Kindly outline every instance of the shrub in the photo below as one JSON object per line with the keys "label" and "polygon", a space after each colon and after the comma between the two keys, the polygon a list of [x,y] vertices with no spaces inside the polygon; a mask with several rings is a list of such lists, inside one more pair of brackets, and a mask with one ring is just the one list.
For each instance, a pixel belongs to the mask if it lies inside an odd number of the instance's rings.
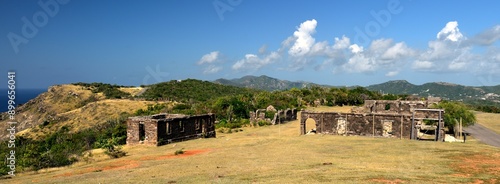
{"label": "shrub", "polygon": [[176,155],[184,154],[183,148],[184,149],[183,147],[182,149],[178,150],[177,150],[173,153]]}
{"label": "shrub", "polygon": [[258,121],[258,125],[261,126],[265,126],[270,125],[272,124],[266,121],[260,120],[262,121]]}

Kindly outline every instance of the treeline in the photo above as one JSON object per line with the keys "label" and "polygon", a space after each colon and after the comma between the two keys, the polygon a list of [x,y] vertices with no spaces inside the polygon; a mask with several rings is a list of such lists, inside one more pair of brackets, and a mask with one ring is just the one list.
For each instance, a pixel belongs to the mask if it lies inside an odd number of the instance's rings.
{"label": "treeline", "polygon": [[128,86],[124,86],[116,85],[101,83],[87,83],[79,82],[77,83],[73,83],[71,84],[85,87],[90,90],[94,93],[103,93],[107,99],[120,99],[131,98],[131,94],[119,90],[119,88],[124,87],[130,87]]}
{"label": "treeline", "polygon": [[475,110],[484,112],[493,113],[500,113],[500,107],[496,106],[488,105],[481,106],[483,105],[477,105],[473,107]]}
{"label": "treeline", "polygon": [[161,100],[159,99],[181,102],[185,103],[202,102],[215,98],[232,95],[236,95],[250,93],[256,91],[251,89],[217,84],[207,81],[202,81],[193,79],[181,80],[183,81],[172,80],[172,81],[155,84],[148,86],[144,86],[149,88],[140,96],[148,100]]}

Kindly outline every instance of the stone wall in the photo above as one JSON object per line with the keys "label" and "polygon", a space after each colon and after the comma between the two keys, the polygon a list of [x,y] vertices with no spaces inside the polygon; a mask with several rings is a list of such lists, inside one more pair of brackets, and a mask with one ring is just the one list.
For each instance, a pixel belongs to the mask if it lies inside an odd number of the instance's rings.
{"label": "stone wall", "polygon": [[[182,141],[197,138],[207,138],[216,136],[215,129],[215,114],[210,114],[190,116],[175,114],[159,114],[157,115],[137,117],[132,117],[127,120],[127,145],[143,144],[148,145],[156,145],[156,146],[178,141]],[[141,138],[140,134],[144,133],[144,137]],[[140,130],[142,126],[144,130]]]}
{"label": "stone wall", "polygon": [[[444,136],[443,128],[444,124],[443,118],[444,110],[440,109],[427,109],[433,104],[437,103],[436,99],[432,99],[436,101],[408,101],[372,100],[366,100],[363,106],[353,108],[351,113],[301,111],[300,128],[301,134],[305,134],[310,130],[315,130],[316,133],[340,135],[354,135],[384,137],[392,137],[416,139],[418,130],[423,119],[438,121],[436,135],[436,140],[441,140]],[[306,127],[306,119],[312,119],[315,123],[315,127]]]}
{"label": "stone wall", "polygon": [[255,111],[257,112],[250,112],[250,122],[254,124],[258,122],[259,121],[266,121],[271,124],[275,125],[276,124],[284,123],[290,121],[297,120],[297,110],[294,108],[291,109],[289,108],[285,110],[279,110],[275,111],[275,115],[274,115],[273,119],[265,117],[266,109],[259,109]]}
{"label": "stone wall", "polygon": [[[316,129],[316,133],[339,135],[355,135],[368,136],[385,137],[406,138],[410,138],[412,118],[408,115],[386,114],[370,114],[348,113],[326,112],[316,112],[302,111],[300,120],[301,128],[301,134],[305,134],[309,129]],[[306,119],[313,119],[315,122],[315,127],[306,127]]]}
{"label": "stone wall", "polygon": [[363,106],[354,108],[351,110],[355,113],[375,113],[392,114],[390,113],[397,114],[411,114],[414,109],[425,109],[429,108],[433,104],[438,102],[432,101],[412,101],[390,100],[365,100],[365,104]]}

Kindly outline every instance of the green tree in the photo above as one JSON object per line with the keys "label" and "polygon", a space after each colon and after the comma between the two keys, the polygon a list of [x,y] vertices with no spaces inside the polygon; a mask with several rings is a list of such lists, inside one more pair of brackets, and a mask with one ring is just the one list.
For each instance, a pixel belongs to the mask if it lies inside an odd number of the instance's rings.
{"label": "green tree", "polygon": [[443,101],[438,104],[433,106],[433,108],[437,108],[446,110],[445,111],[444,116],[445,126],[452,127],[460,121],[460,118],[462,118],[463,126],[467,126],[472,125],[476,122],[476,118],[475,114],[468,109],[467,106],[462,103],[456,102]]}

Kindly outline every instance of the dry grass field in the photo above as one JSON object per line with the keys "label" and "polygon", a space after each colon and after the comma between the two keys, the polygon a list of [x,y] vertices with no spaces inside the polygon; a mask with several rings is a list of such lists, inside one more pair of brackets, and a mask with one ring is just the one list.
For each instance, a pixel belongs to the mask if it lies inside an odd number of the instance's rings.
{"label": "dry grass field", "polygon": [[500,114],[486,113],[480,112],[476,112],[476,116],[478,120],[478,123],[494,131],[499,134],[500,134]]}
{"label": "dry grass field", "polygon": [[[500,183],[500,149],[479,143],[473,139],[464,143],[448,143],[353,136],[349,137],[326,135],[299,135],[299,121],[294,121],[285,124],[255,128],[251,127],[242,128],[239,132],[228,134],[218,133],[217,138],[192,140],[158,147],[139,146],[129,147],[125,146],[124,150],[128,152],[128,156],[117,159],[109,159],[96,149],[89,163],[82,161],[71,166],[24,173],[6,181],[10,183],[321,183],[430,183]],[[174,156],[174,152],[183,148],[184,154]],[[479,116],[479,121],[483,121],[483,116]]]}

